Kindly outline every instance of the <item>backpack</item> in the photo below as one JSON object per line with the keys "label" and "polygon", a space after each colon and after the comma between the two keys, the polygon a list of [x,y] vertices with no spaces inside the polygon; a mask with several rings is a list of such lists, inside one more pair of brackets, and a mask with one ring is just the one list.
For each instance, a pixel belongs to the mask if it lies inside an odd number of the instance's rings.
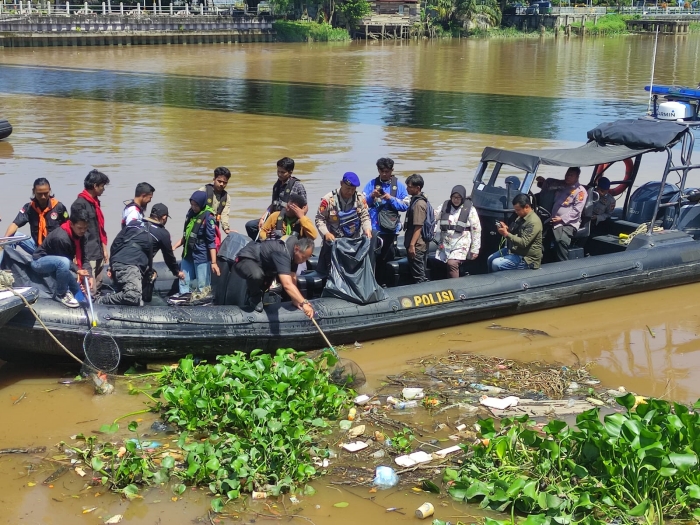
{"label": "backpack", "polygon": [[[421,194],[419,198],[425,200],[426,204],[426,218],[421,228],[421,236],[424,242],[428,244],[434,240],[434,233],[436,222],[434,209],[425,195]],[[406,215],[406,223],[405,230],[407,227],[409,216],[412,216],[412,211],[410,207]]]}

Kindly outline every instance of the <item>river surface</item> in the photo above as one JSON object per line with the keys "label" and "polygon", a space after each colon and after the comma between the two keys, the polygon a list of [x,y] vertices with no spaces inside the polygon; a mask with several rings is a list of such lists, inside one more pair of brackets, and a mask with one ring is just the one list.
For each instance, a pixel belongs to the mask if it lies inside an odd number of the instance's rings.
{"label": "river surface", "polygon": [[[209,180],[216,166],[231,168],[232,226],[241,231],[246,220],[259,215],[268,203],[277,159],[289,155],[298,163],[294,174],[306,183],[312,211],[323,194],[335,188],[344,171],[357,171],[363,183],[377,174],[373,163],[381,156],[393,157],[398,176],[420,173],[426,178],[426,194],[439,202],[456,183],[468,186],[484,146],[523,148],[567,146],[583,142],[587,131],[603,121],[640,116],[645,112],[654,41],[646,36],[595,39],[457,40],[451,42],[316,44],[263,44],[0,50],[0,116],[14,124],[14,135],[0,143],[0,214],[6,226],[29,197],[33,179],[48,177],[58,198],[70,206],[90,168],[106,172],[112,181],[102,199],[110,238],[118,231],[122,202],[130,198],[137,182],[148,181],[156,187],[154,202],[166,202],[174,218],[169,229],[179,231],[191,191]],[[700,397],[699,284],[501,319],[500,325],[544,330],[552,337],[531,337],[489,329],[485,322],[370,342],[357,335],[362,347],[348,354],[367,372],[369,393],[388,375],[402,370],[409,359],[453,350],[566,364],[593,362],[592,370],[606,385],[691,403]],[[189,491],[175,503],[167,490],[150,490],[143,499],[129,504],[110,494],[96,496],[97,489],[83,491],[76,475],[65,475],[50,488],[40,483],[51,471],[27,471],[28,458],[0,456],[0,524],[102,523],[97,516],[124,515],[124,523],[141,524],[207,522],[208,496],[202,491]],[[76,433],[87,432],[143,406],[140,398],[126,395],[123,384],[115,396],[95,397],[87,385],[59,385],[57,379],[76,370],[6,364],[0,368],[0,447],[52,446]],[[375,504],[365,499],[367,490],[330,487],[323,478],[314,482],[319,494],[302,500],[300,512],[315,524],[382,524],[407,522],[426,497],[405,491],[378,492]],[[659,37],[655,82],[693,86],[700,80],[700,36]],[[434,500],[437,518],[469,522],[479,512],[472,506]],[[650,159],[640,177],[641,182],[659,177],[660,159]],[[273,516],[280,510],[261,504],[257,510]],[[382,507],[403,507],[407,514],[386,513]],[[336,501],[349,501],[348,508],[333,508]],[[251,514],[240,514],[240,522],[251,523]],[[554,169],[544,175],[562,175]]]}

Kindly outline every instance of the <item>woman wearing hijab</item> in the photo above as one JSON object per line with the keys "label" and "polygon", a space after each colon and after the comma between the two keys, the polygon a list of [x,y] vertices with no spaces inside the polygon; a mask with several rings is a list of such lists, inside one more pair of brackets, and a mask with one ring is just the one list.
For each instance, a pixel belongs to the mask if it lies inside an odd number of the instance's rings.
{"label": "woman wearing hijab", "polygon": [[479,218],[470,198],[466,197],[466,191],[463,186],[457,185],[452,189],[450,199],[446,201],[435,210],[436,225],[435,230],[435,238],[439,246],[434,257],[447,265],[448,278],[458,278],[461,265],[467,260],[475,260],[479,253],[481,240],[481,227]]}
{"label": "woman wearing hijab", "polygon": [[195,191],[190,198],[191,207],[187,214],[182,238],[173,246],[173,250],[183,246],[183,257],[181,263],[181,270],[184,274],[184,278],[179,280],[179,296],[193,292],[190,287],[193,280],[197,279],[197,291],[204,292],[211,282],[211,272],[220,275],[216,257],[215,226],[215,214],[211,208],[207,206],[207,195],[205,191]]}

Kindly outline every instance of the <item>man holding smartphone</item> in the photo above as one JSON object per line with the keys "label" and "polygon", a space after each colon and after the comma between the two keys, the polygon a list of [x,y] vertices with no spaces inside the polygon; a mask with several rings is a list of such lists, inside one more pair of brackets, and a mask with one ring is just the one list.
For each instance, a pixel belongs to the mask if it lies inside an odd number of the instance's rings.
{"label": "man holding smartphone", "polygon": [[522,269],[536,269],[540,268],[542,257],[542,224],[540,219],[534,211],[528,195],[522,193],[515,196],[512,202],[517,219],[511,224],[510,228],[500,221],[496,221],[497,230],[499,234],[503,236],[507,242],[506,246],[488,257],[487,267],[489,272]]}
{"label": "man holding smartphone", "polygon": [[377,255],[375,274],[378,284],[386,284],[384,275],[387,262],[393,260],[395,255],[395,247],[397,236],[401,229],[402,225],[399,212],[408,210],[408,204],[407,200],[408,194],[405,184],[393,175],[394,161],[390,158],[379,158],[376,163],[379,176],[369,181],[362,190],[369,207],[369,214],[373,229],[382,241],[381,252]]}

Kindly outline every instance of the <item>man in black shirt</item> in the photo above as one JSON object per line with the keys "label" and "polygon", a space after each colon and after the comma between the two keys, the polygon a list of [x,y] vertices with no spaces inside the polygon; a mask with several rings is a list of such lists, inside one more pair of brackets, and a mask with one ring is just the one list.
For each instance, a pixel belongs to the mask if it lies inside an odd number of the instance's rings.
{"label": "man in black shirt", "polygon": [[[50,233],[68,221],[68,213],[65,206],[51,195],[51,188],[48,180],[42,177],[35,180],[33,186],[33,198],[21,208],[14,220],[8,227],[4,236],[9,237],[14,236],[18,229],[29,223],[31,238],[24,241],[19,245],[31,255]],[[0,251],[0,261],[2,261],[2,251]]]}
{"label": "man in black shirt", "polygon": [[[32,270],[40,275],[54,276],[56,283],[54,297],[66,306],[76,309],[80,303],[73,297],[80,289],[78,280],[88,276],[92,282],[90,263],[86,256],[86,240],[85,235],[88,228],[88,217],[85,211],[77,210],[71,215],[70,220],[51,232],[33,254]],[[77,278],[73,272],[77,273]],[[84,292],[89,293],[89,289]],[[78,262],[77,266],[74,260]]]}
{"label": "man in black shirt", "polygon": [[132,220],[116,237],[111,247],[110,260],[110,270],[117,289],[116,293],[103,295],[98,298],[96,302],[103,304],[137,306],[142,304],[142,287],[143,277],[152,262],[153,256],[158,250],[162,250],[164,260],[174,277],[183,278],[173,251],[171,237],[168,231],[164,227],[169,216],[167,206],[159,203],[152,207],[151,216],[142,221]]}
{"label": "man in black shirt", "polygon": [[78,196],[71,206],[71,215],[78,210],[83,210],[87,213],[89,226],[86,236],[86,257],[90,262],[94,277],[92,288],[93,295],[100,292],[104,266],[108,261],[107,238],[105,227],[105,219],[101,207],[100,196],[104,193],[106,185],[110,182],[109,177],[100,171],[92,169],[84,180],[84,189]]}
{"label": "man in black shirt", "polygon": [[303,310],[309,318],[313,317],[314,311],[310,304],[303,296],[296,285],[297,281],[296,271],[298,265],[308,260],[313,254],[314,243],[313,239],[303,238],[299,239],[291,235],[287,240],[276,239],[264,241],[260,243],[248,243],[238,254],[234,268],[240,277],[246,279],[249,296],[249,305],[259,312],[263,312],[263,295],[265,288],[265,284],[269,285],[276,276],[295,306]]}

